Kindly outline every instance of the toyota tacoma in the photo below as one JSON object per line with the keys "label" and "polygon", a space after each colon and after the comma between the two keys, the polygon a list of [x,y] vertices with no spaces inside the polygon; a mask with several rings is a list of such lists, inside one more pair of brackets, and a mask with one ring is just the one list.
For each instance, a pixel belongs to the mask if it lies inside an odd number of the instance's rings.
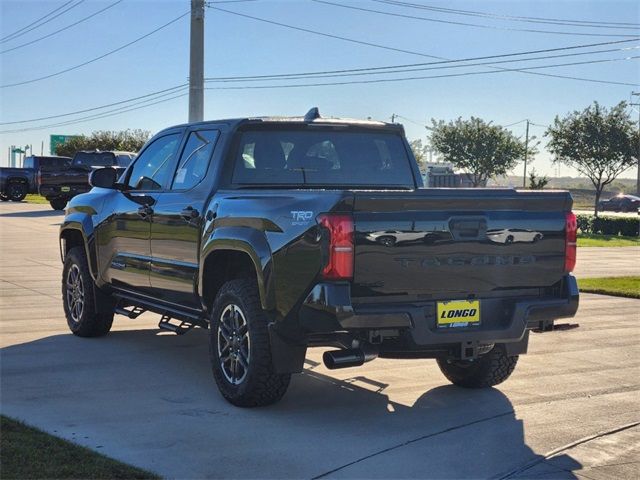
{"label": "toyota tacoma", "polygon": [[576,259],[576,223],[568,191],[518,191],[511,189],[426,189],[401,125],[370,121],[322,118],[314,108],[304,117],[238,119],[202,122],[170,127],[151,138],[122,176],[110,167],[91,173],[92,190],[70,200],[60,232],[63,264],[62,289],[64,309],[70,331],[83,338],[108,334],[116,313],[133,319],[148,310],[160,316],[159,327],[182,335],[194,327],[208,328],[210,365],[222,396],[236,406],[259,406],[276,402],[285,394],[292,374],[302,371],[307,347],[328,347],[322,358],[329,369],[359,366],[376,358],[435,359],[444,376],[455,385],[471,388],[489,387],[506,381],[527,349],[530,330],[549,330],[556,319],[574,316],[578,306],[578,287],[571,273]]}

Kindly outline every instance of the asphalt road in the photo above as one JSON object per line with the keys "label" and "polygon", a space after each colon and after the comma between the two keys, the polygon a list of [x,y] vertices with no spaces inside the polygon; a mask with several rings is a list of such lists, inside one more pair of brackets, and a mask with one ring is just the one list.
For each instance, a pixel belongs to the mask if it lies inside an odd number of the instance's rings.
{"label": "asphalt road", "polygon": [[[206,331],[196,330],[182,337],[158,331],[156,317],[147,313],[134,321],[117,316],[112,334],[100,339],[80,339],[68,333],[61,308],[57,226],[62,217],[45,206],[0,203],[0,308],[1,412],[118,459],[175,478],[391,478],[639,478],[640,428],[632,425],[640,420],[640,300],[583,294],[575,329],[532,335],[529,354],[522,357],[512,378],[498,388],[473,392],[449,385],[431,360],[375,360],[361,368],[330,372],[320,364],[321,350],[310,351],[305,372],[295,377],[288,393],[280,404],[262,409],[236,409],[225,402],[217,392],[207,362]],[[629,261],[627,249],[612,249],[601,256]]]}

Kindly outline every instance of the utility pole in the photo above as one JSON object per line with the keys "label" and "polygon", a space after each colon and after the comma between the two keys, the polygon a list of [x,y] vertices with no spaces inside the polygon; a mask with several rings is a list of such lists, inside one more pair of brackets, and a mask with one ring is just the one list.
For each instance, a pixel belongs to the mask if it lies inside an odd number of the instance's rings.
{"label": "utility pole", "polygon": [[524,161],[523,183],[523,188],[526,188],[526,180],[527,168],[528,152],[529,130],[529,121],[527,118],[526,123],[525,148]]}
{"label": "utility pole", "polygon": [[[636,194],[640,196],[640,153],[636,157],[637,163],[637,175]],[[638,152],[640,152],[640,107],[640,103],[631,103],[632,106],[638,106],[638,123],[639,137],[638,141],[639,143],[638,148]],[[631,95],[634,96],[640,96],[640,92],[632,92]]]}
{"label": "utility pole", "polygon": [[395,123],[396,114],[392,114],[391,119],[391,123]]}
{"label": "utility pole", "polygon": [[204,4],[204,0],[191,0],[190,48],[189,92],[189,122],[198,122],[203,120],[204,106]]}

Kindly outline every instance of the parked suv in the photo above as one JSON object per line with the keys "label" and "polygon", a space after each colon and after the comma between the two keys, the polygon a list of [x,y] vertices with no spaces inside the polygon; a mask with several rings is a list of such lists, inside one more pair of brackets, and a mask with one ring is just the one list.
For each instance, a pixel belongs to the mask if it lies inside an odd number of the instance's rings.
{"label": "parked suv", "polygon": [[135,157],[135,153],[118,151],[80,151],[75,154],[70,164],[60,167],[62,168],[42,172],[38,181],[40,195],[44,196],[55,210],[63,210],[69,199],[78,194],[86,192],[91,188],[88,179],[90,173],[97,168],[110,167],[117,173],[122,173]]}
{"label": "parked suv", "polygon": [[[378,122],[322,118],[314,108],[305,117],[222,120],[175,126],[162,131],[150,140],[120,178],[109,167],[91,173],[92,190],[69,201],[60,231],[63,305],[70,331],[81,337],[103,336],[110,330],[115,313],[134,319],[146,310],[160,314],[160,328],[182,334],[197,326],[209,329],[209,354],[214,377],[224,398],[238,406],[266,405],[281,399],[288,387],[291,374],[302,371],[307,347],[333,347],[322,356],[329,369],[359,366],[377,357],[434,359],[448,380],[463,387],[480,388],[502,383],[513,373],[519,355],[526,353],[530,329],[550,329],[555,319],[574,316],[578,305],[578,287],[571,273],[576,259],[576,218],[571,212],[572,198],[566,191],[516,191],[512,189],[425,189],[402,126]],[[495,241],[487,232],[514,232],[519,241]]]}

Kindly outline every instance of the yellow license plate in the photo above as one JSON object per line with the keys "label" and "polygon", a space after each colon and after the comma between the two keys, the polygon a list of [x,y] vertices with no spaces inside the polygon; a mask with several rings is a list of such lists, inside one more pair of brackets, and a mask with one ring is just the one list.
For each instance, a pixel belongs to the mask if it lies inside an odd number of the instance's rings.
{"label": "yellow license plate", "polygon": [[437,323],[438,327],[463,327],[477,325],[480,323],[480,300],[457,300],[455,301],[449,301],[437,302]]}
{"label": "yellow license plate", "polygon": [[66,186],[64,186],[59,189],[63,192],[68,192],[70,191],[70,187]]}

